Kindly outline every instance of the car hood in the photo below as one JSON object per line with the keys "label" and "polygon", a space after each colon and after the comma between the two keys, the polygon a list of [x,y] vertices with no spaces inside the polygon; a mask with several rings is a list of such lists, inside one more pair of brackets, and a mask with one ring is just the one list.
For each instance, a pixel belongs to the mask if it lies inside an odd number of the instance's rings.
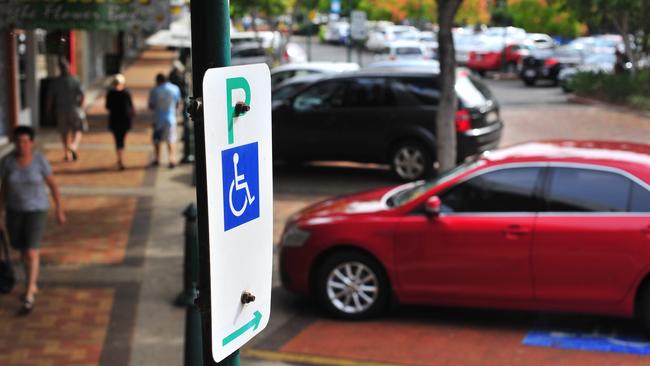
{"label": "car hood", "polygon": [[307,221],[313,223],[317,223],[324,220],[335,219],[336,217],[367,214],[375,213],[388,210],[389,208],[386,202],[386,197],[390,195],[390,192],[394,190],[393,186],[352,195],[338,197],[319,202],[300,211],[292,217],[292,221]]}

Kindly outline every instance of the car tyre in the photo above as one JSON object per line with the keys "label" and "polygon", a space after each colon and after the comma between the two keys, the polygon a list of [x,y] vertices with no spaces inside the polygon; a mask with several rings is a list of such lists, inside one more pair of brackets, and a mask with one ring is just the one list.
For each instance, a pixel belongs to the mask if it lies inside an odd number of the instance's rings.
{"label": "car tyre", "polygon": [[431,152],[421,143],[414,141],[408,141],[397,144],[391,154],[390,160],[393,172],[401,179],[407,181],[419,180],[431,176],[433,172],[433,160]]}
{"label": "car tyre", "polygon": [[534,86],[536,82],[536,79],[534,78],[524,78],[523,81],[526,86]]}
{"label": "car tyre", "polygon": [[334,253],[325,259],[318,269],[317,276],[317,297],[320,304],[328,313],[337,318],[352,320],[358,320],[370,318],[379,314],[386,309],[390,297],[387,277],[381,265],[374,259],[368,255],[355,251],[345,250]]}
{"label": "car tyre", "polygon": [[646,282],[644,286],[638,291],[640,291],[638,299],[636,312],[637,318],[640,321],[642,329],[645,332],[646,336],[650,337],[650,282]]}

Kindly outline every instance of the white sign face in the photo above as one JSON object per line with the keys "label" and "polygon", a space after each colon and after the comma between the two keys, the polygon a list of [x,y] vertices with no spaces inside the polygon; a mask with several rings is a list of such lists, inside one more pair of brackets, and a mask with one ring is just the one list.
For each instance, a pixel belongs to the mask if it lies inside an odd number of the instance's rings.
{"label": "white sign face", "polygon": [[367,35],[366,32],[366,22],[367,18],[366,16],[366,12],[356,10],[351,12],[351,17],[350,34],[352,39],[357,40],[361,40],[365,39]]}
{"label": "white sign face", "polygon": [[[265,328],[269,320],[271,299],[273,246],[271,85],[269,68],[264,64],[238,66],[209,69],[203,79],[205,141],[210,257],[212,352],[215,361],[219,362],[237,350]],[[244,291],[256,296],[254,301],[246,304],[241,303]],[[247,112],[241,105],[251,106]]]}

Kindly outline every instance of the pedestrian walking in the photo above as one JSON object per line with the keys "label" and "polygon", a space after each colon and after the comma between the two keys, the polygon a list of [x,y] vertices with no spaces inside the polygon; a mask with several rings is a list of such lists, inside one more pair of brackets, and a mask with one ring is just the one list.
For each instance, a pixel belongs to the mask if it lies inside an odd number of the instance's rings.
{"label": "pedestrian walking", "polygon": [[114,137],[116,149],[117,161],[117,166],[119,170],[125,170],[124,159],[124,151],[126,135],[131,128],[132,124],[132,119],[135,115],[135,109],[130,92],[126,87],[126,82],[125,78],[121,73],[114,76],[111,89],[107,93],[105,106],[109,113],[109,117],[108,126]]}
{"label": "pedestrian walking", "polygon": [[151,164],[153,166],[158,166],[160,162],[160,147],[163,142],[167,143],[169,160],[169,167],[174,168],[176,164],[176,142],[177,138],[176,133],[176,118],[177,110],[182,101],[180,89],[175,85],[169,82],[163,74],[156,75],[156,86],[150,91],[148,106],[153,112],[153,141],[155,153],[154,159]]}
{"label": "pedestrian walking", "polygon": [[78,149],[82,136],[82,132],[85,128],[86,121],[86,117],[82,107],[84,100],[84,95],[79,80],[69,73],[69,66],[66,60],[62,59],[59,63],[60,75],[52,81],[47,100],[47,111],[56,118],[57,125],[60,132],[64,150],[64,161],[78,160]]}
{"label": "pedestrian walking", "polygon": [[51,168],[47,160],[40,152],[34,151],[34,130],[25,126],[19,126],[14,131],[14,135],[16,150],[0,161],[0,176],[2,184],[0,188],[0,216],[5,215],[5,222],[7,231],[12,247],[20,251],[25,268],[26,276],[26,288],[22,299],[23,303],[19,314],[27,315],[34,308],[35,295],[39,292],[37,283],[40,267],[40,242],[46,225],[49,203],[45,186],[49,187],[56,209],[56,218],[60,224],[64,224],[66,219],[60,197],[59,191],[53,177]]}

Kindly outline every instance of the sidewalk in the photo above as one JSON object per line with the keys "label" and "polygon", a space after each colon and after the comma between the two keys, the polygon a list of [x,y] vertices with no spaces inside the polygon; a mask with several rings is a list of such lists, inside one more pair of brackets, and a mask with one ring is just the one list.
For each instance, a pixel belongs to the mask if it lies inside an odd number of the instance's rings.
{"label": "sidewalk", "polygon": [[26,317],[14,316],[20,305],[19,296],[22,292],[22,266],[16,266],[21,280],[12,294],[0,296],[0,365],[182,365],[185,309],[173,307],[172,302],[182,288],[183,220],[181,213],[187,204],[195,200],[194,188],[190,186],[192,166],[180,166],[173,170],[163,167],[156,169],[146,168],[152,154],[150,120],[146,106],[147,96],[158,72],[168,73],[175,55],[170,51],[148,50],[125,71],[128,87],[132,92],[138,113],[133,129],[127,137],[126,161],[127,171],[117,171],[112,137],[106,129],[106,116],[103,97],[98,98],[88,109],[90,131],[84,135],[77,162],[63,162],[63,153],[55,130],[41,130],[37,139],[53,167],[55,177],[61,188],[68,221],[64,226],[57,225],[51,211],[48,225],[42,245],[42,268],[39,293],[33,313]]}

